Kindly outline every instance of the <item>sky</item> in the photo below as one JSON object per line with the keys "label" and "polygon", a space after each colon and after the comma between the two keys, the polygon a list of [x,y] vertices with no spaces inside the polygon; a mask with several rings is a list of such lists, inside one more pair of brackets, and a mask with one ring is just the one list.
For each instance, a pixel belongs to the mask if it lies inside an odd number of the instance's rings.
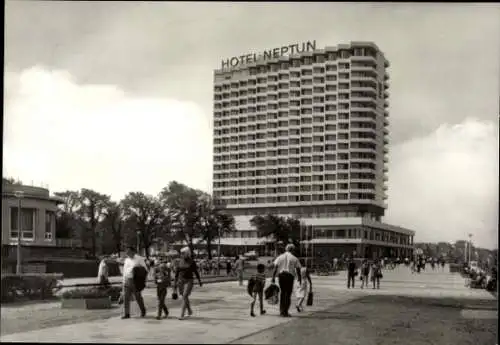
{"label": "sky", "polygon": [[416,230],[416,241],[453,241],[474,233],[474,242],[488,248],[496,247],[498,239],[498,130],[500,91],[500,6],[496,4],[321,3],[141,2],[98,2],[16,1],[8,0],[6,4],[5,39],[3,175],[18,178],[25,182],[48,185],[52,192],[89,187],[118,199],[131,190],[155,194],[173,180],[211,192],[213,70],[219,68],[223,58],[315,39],[319,48],[354,41],[374,41],[390,62],[390,136],[388,208],[384,222]]}

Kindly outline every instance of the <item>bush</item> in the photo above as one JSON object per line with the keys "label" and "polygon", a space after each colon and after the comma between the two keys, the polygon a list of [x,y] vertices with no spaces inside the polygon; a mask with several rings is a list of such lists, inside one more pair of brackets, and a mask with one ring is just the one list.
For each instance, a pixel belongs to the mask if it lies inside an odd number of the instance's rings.
{"label": "bush", "polygon": [[[47,260],[46,262],[47,272],[56,273],[63,273],[66,278],[71,278],[96,277],[98,272],[99,260]],[[109,276],[119,276],[121,275],[118,263],[114,261],[110,260],[108,263]]]}
{"label": "bush", "polygon": [[25,300],[33,300],[35,299],[42,300],[54,297],[54,294],[60,287],[57,282],[63,279],[63,274],[34,274],[6,274],[1,276],[1,302],[11,302]]}
{"label": "bush", "polygon": [[99,287],[88,287],[72,289],[64,292],[62,295],[62,299],[84,299],[105,298],[109,298],[113,301],[117,301],[119,299],[121,292],[121,287],[112,287],[107,288]]}
{"label": "bush", "polygon": [[462,272],[463,270],[463,265],[452,263],[449,264],[449,269],[451,273]]}

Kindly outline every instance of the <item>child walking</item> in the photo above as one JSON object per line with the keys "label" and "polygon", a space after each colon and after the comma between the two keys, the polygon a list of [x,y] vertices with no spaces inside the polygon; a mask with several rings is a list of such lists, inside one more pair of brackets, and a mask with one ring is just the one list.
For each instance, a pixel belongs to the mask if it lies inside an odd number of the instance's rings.
{"label": "child walking", "polygon": [[304,310],[303,308],[303,304],[305,299],[308,295],[309,292],[312,291],[312,283],[309,270],[306,267],[302,266],[300,270],[301,277],[301,281],[300,284],[297,289],[296,294],[298,301],[296,308],[298,312],[302,312]]}
{"label": "child walking", "polygon": [[266,268],[264,264],[257,264],[257,273],[251,277],[248,283],[248,291],[250,295],[251,295],[253,299],[251,303],[250,314],[253,317],[255,317],[254,308],[257,297],[259,298],[260,311],[260,315],[264,315],[266,312],[263,307],[263,297],[265,284],[266,280],[266,276],[265,272]]}
{"label": "child walking", "polygon": [[169,314],[168,308],[165,303],[165,299],[167,294],[167,290],[171,283],[171,267],[170,263],[166,263],[165,261],[161,261],[155,268],[154,272],[155,280],[157,287],[157,293],[158,309],[157,318],[159,321],[162,317],[163,312],[167,318]]}

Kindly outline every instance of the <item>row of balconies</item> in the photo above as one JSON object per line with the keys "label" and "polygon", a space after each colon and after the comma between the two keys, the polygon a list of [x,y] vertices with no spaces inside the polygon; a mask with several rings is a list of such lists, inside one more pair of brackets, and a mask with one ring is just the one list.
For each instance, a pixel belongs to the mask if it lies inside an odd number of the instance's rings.
{"label": "row of balconies", "polygon": [[[324,135],[326,140],[344,140],[357,139],[375,138],[380,131],[379,129],[360,127],[351,128],[351,130],[344,128],[339,129],[332,127],[336,125],[324,125],[326,126],[301,127],[297,129],[294,128],[286,130],[282,127],[260,128],[250,128],[247,130],[241,130],[234,131],[229,129],[217,130],[214,131],[214,138],[238,134],[238,142],[242,141],[267,140],[271,141],[280,137],[308,137]],[[382,133],[389,134],[388,129],[384,128]],[[249,134],[242,135],[245,133],[253,133]],[[326,136],[330,137],[327,139]]]}
{"label": "row of balconies", "polygon": [[362,86],[365,86],[377,88],[378,84],[388,84],[388,82],[369,75],[365,75],[361,76],[370,78],[362,81],[358,80],[354,81],[349,78],[348,74],[337,74],[334,72],[327,72],[326,74],[318,77],[312,77],[292,78],[284,80],[248,85],[243,87],[220,91],[214,91],[214,99],[222,99],[230,97],[236,97],[244,95],[261,93],[286,89],[290,87],[296,88],[297,87],[314,85],[324,87],[324,84],[336,84],[345,85],[346,90],[350,87],[355,88]]}
{"label": "row of balconies", "polygon": [[[269,107],[263,105],[259,106],[237,105],[232,106],[226,109],[219,108],[214,110],[214,117],[229,117],[246,115],[247,116],[255,116],[259,114],[283,114],[287,113],[290,116],[298,116],[303,115],[305,111],[316,112],[320,115],[324,113],[330,113],[334,114],[338,111],[341,112],[345,109],[345,113],[354,112],[349,109],[349,104],[340,102],[330,102],[333,104],[326,104],[330,106],[328,110],[324,104],[315,101],[316,97],[312,97],[310,102],[302,102],[298,100],[293,100],[286,104],[280,107],[273,104]],[[358,112],[367,113],[365,112],[374,113],[381,116],[388,110],[381,108],[372,107],[378,103],[374,102],[361,102],[356,101],[356,106],[361,105],[362,110]],[[332,103],[340,103],[336,105]]]}
{"label": "row of balconies", "polygon": [[352,188],[354,189],[345,188],[341,190],[337,190],[311,189],[307,190],[295,188],[294,192],[289,189],[294,187],[289,187],[287,191],[281,192],[277,190],[280,188],[260,188],[240,190],[214,190],[213,195],[218,198],[233,197],[240,197],[244,196],[249,197],[281,196],[304,195],[321,195],[328,194],[332,195],[339,194],[347,195],[353,193],[365,195],[369,195],[375,197],[377,195],[382,198],[386,195],[383,193],[377,193],[372,189]]}
{"label": "row of balconies", "polygon": [[[346,175],[355,173],[362,174],[381,174],[379,169],[372,168],[338,169],[332,163],[331,167],[326,165],[323,169],[306,169],[308,167],[301,167],[305,169],[287,168],[289,170],[283,170],[280,175],[277,172],[273,173],[267,172],[268,169],[264,169],[260,170],[256,169],[250,170],[242,170],[236,169],[224,170],[222,169],[214,170],[213,175],[213,180],[227,180],[230,178],[265,179],[266,178],[282,176],[300,178],[310,177],[312,181],[313,176],[320,174],[324,175],[329,174],[337,173],[338,175],[342,174]],[[387,169],[382,169],[383,173],[387,172]],[[348,177],[344,178],[348,180]],[[234,173],[234,175],[230,174]]]}
{"label": "row of balconies", "polygon": [[[221,101],[233,98],[275,95],[276,96],[281,93],[286,93],[301,92],[305,90],[321,89],[324,92],[340,92],[361,91],[366,88],[366,92],[376,90],[379,80],[370,76],[356,77],[350,79],[342,79],[334,80],[333,76],[327,76],[325,78],[305,79],[287,82],[279,82],[263,86],[251,86],[230,92],[214,92],[214,101]],[[389,83],[385,81],[381,83],[385,90],[389,89]]]}
{"label": "row of balconies", "polygon": [[[378,167],[384,169],[383,159],[371,159],[331,160],[325,159],[320,161],[304,159],[308,157],[302,157],[299,163],[299,158],[292,160],[290,157],[289,163],[279,162],[280,161],[284,161],[287,159],[274,160],[274,163],[268,163],[271,161],[250,161],[246,162],[241,160],[234,160],[234,163],[214,164],[213,166],[214,172],[223,171],[246,172],[247,175],[253,171],[266,170],[268,174],[273,175],[283,173],[287,173],[296,174],[312,172],[315,173],[321,173],[328,169],[329,171],[336,170],[351,170],[368,169],[375,170],[375,168],[369,168],[373,164],[378,165]],[[259,172],[257,176],[264,175],[264,173]],[[330,166],[338,164],[337,168]],[[312,171],[308,169],[312,167]],[[351,164],[350,167],[346,165]]]}
{"label": "row of balconies", "polygon": [[[321,157],[325,154],[339,152],[372,152],[379,153],[380,149],[376,148],[375,144],[366,143],[366,146],[361,146],[362,143],[353,143],[359,145],[353,146],[351,142],[351,147],[347,144],[345,145],[341,143],[337,144],[325,144],[310,146],[302,146],[299,144],[294,145],[282,144],[276,147],[268,148],[265,146],[256,148],[254,144],[242,144],[229,147],[214,147],[214,154],[219,155],[229,154],[238,155],[238,158],[233,159],[250,159],[270,157],[288,156],[317,155]],[[312,151],[302,150],[312,148]],[[388,150],[383,150],[384,154],[388,152]]]}
{"label": "row of balconies", "polygon": [[[321,175],[306,175],[292,176],[285,173],[281,175],[277,175],[260,178],[249,178],[245,179],[240,177],[220,179],[214,178],[213,185],[215,189],[219,189],[245,187],[252,187],[269,186],[273,187],[286,186],[292,186],[310,184],[347,183],[365,183],[376,182],[377,184],[381,183],[385,187],[385,182],[380,180],[380,174],[369,173],[365,174],[356,174],[338,173],[339,174],[332,173]],[[385,173],[382,177],[386,176]]]}
{"label": "row of balconies", "polygon": [[265,204],[293,203],[312,202],[320,202],[325,203],[332,202],[336,204],[339,203],[359,203],[378,204],[382,201],[366,197],[367,198],[355,198],[354,195],[350,196],[347,194],[327,194],[323,195],[309,195],[279,196],[273,197],[273,196],[250,198],[243,198],[221,197],[222,200],[225,205],[240,205]]}
{"label": "row of balconies", "polygon": [[[350,107],[353,112],[355,108],[376,110],[377,99],[369,97],[353,99],[337,99],[336,101],[320,102],[313,102],[313,98],[304,98],[312,95],[304,95],[302,100],[293,100],[289,102],[270,101],[262,102],[262,106],[256,103],[249,105],[233,101],[226,104],[216,103],[214,106],[214,112],[233,111],[233,115],[237,115],[236,111],[240,114],[240,110],[245,110],[249,114],[266,113],[270,110],[285,111],[289,109],[300,109],[302,115],[307,111],[313,112],[313,108],[316,107],[315,112],[322,113],[330,111],[345,110],[349,111]],[[388,100],[384,100],[384,105],[388,105]]]}
{"label": "row of balconies", "polygon": [[373,129],[377,129],[377,120],[372,118],[337,119],[333,120],[330,115],[330,119],[317,120],[317,117],[313,118],[293,119],[288,120],[278,119],[267,119],[261,115],[263,117],[252,122],[243,121],[239,123],[237,120],[214,120],[214,131],[229,130],[238,130],[238,132],[253,131],[259,128],[258,126],[266,125],[266,129],[294,129],[294,127],[304,128],[318,126],[336,130],[348,130],[349,128]]}
{"label": "row of balconies", "polygon": [[[356,93],[368,93],[378,98],[377,93],[376,82],[369,81],[366,85],[360,86],[352,86],[349,88],[346,83],[346,87],[337,89],[336,85],[330,85],[330,83],[325,83],[329,85],[314,86],[312,83],[310,87],[301,87],[300,90],[295,90],[297,87],[290,91],[279,90],[278,88],[275,90],[263,89],[258,91],[256,90],[250,89],[229,94],[226,93],[214,95],[214,104],[235,101],[240,101],[245,100],[248,102],[260,103],[264,102],[277,101],[302,97],[315,94],[324,94],[328,92],[331,96],[334,96],[348,94],[353,97],[357,97]],[[389,98],[389,92],[384,90],[384,98]]]}
{"label": "row of balconies", "polygon": [[311,192],[334,191],[338,190],[341,191],[347,191],[363,193],[368,191],[370,192],[374,192],[378,189],[374,183],[365,183],[362,185],[345,184],[344,187],[342,183],[324,184],[311,184],[289,185],[283,186],[277,185],[254,186],[253,188],[239,189],[236,187],[222,187],[218,188],[214,187],[214,191],[219,192],[235,192],[235,195],[242,195],[249,194],[247,195],[264,194],[285,194],[290,193]]}
{"label": "row of balconies", "polygon": [[294,126],[276,126],[268,127],[269,124],[262,123],[255,125],[250,125],[246,128],[241,130],[237,127],[218,129],[214,129],[214,138],[220,139],[223,137],[230,139],[227,143],[250,140],[263,140],[276,141],[278,137],[297,136],[307,138],[303,141],[308,141],[311,137],[324,138],[324,140],[341,140],[358,139],[358,134],[365,138],[375,138],[377,134],[384,135],[385,126],[379,129],[360,127],[348,128],[348,123],[336,125],[331,123],[318,125],[318,124]]}
{"label": "row of balconies", "polygon": [[348,117],[348,113],[342,113],[338,116],[329,114],[326,116],[320,116],[316,115],[311,117],[301,118],[293,118],[289,119],[281,117],[279,118],[272,118],[271,116],[262,114],[253,117],[252,121],[248,121],[244,118],[238,119],[232,119],[214,120],[214,130],[234,129],[243,130],[253,130],[260,126],[265,125],[269,128],[307,127],[332,125],[341,129],[349,129],[349,125],[351,127],[370,128],[377,128],[376,124],[380,122],[375,118],[370,116],[364,117],[354,117],[350,119]]}
{"label": "row of balconies", "polygon": [[[254,164],[258,162],[277,162],[277,165],[287,165],[291,162],[304,158],[311,158],[314,165],[315,164],[320,164],[326,160],[339,161],[358,161],[362,162],[368,160],[371,162],[387,158],[389,157],[385,154],[383,155],[374,150],[368,149],[364,150],[356,149],[356,151],[333,151],[335,150],[294,153],[292,154],[268,152],[261,151],[263,155],[250,154],[239,152],[229,154],[217,152],[214,155],[214,164],[218,164],[225,163],[229,164],[237,162],[245,165]],[[364,155],[355,155],[350,158],[345,158],[335,155],[335,154],[361,153]]]}
{"label": "row of balconies", "polygon": [[320,106],[329,105],[335,105],[342,102],[349,102],[349,100],[363,102],[375,102],[379,99],[374,92],[373,96],[364,91],[365,94],[349,95],[348,90],[346,93],[338,92],[338,95],[329,95],[329,97],[322,96],[318,96],[318,94],[324,94],[324,91],[310,91],[310,92],[303,90],[300,95],[281,96],[276,98],[269,99],[268,96],[260,96],[258,97],[250,96],[238,98],[237,100],[225,101],[222,100],[214,102],[214,109],[220,109],[234,107],[266,105],[267,104],[272,105],[276,104],[278,108],[289,106],[290,102],[301,100],[302,105],[315,104]]}
{"label": "row of balconies", "polygon": [[[293,79],[297,79],[318,76],[327,73],[345,74],[354,73],[361,73],[358,75],[370,75],[375,77],[379,75],[375,66],[364,65],[358,64],[349,66],[348,62],[346,65],[342,66],[339,64],[321,64],[313,68],[294,68],[288,71],[272,72],[265,72],[265,76],[249,75],[242,81],[237,82],[224,80],[215,82],[216,84],[214,90],[218,92],[228,90],[249,86],[268,83],[277,82]],[[389,78],[389,73],[384,70],[384,77]]]}
{"label": "row of balconies", "polygon": [[[235,181],[238,179],[245,179],[251,186],[254,180],[255,181],[255,185],[267,183],[274,180],[283,182],[284,183],[296,183],[313,181],[324,179],[326,181],[349,180],[349,172],[351,177],[358,179],[363,179],[362,177],[374,175],[374,178],[365,178],[371,180],[387,177],[387,171],[384,171],[383,175],[378,171],[371,169],[364,169],[367,171],[362,171],[362,169],[355,169],[358,171],[331,170],[333,171],[316,170],[304,172],[297,172],[294,170],[283,168],[281,172],[267,173],[256,175],[254,171],[247,171],[218,173],[214,171],[213,176],[213,180],[218,182],[231,181]],[[272,169],[276,171],[280,169]]]}

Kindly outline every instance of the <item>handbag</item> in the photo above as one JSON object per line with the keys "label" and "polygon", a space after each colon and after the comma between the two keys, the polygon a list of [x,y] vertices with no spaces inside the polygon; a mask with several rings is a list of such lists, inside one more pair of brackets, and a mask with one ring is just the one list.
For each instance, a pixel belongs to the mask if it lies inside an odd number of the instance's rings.
{"label": "handbag", "polygon": [[313,304],[313,292],[311,291],[308,293],[306,305],[308,306],[312,306]]}
{"label": "handbag", "polygon": [[177,292],[174,291],[172,294],[172,298],[173,300],[177,300],[178,299],[178,295]]}
{"label": "handbag", "polygon": [[378,274],[378,278],[381,279],[383,278],[383,275],[380,271]]}
{"label": "handbag", "polygon": [[265,298],[268,303],[272,305],[275,305],[279,303],[279,294],[280,290],[278,286],[275,284],[271,284],[264,292]]}

